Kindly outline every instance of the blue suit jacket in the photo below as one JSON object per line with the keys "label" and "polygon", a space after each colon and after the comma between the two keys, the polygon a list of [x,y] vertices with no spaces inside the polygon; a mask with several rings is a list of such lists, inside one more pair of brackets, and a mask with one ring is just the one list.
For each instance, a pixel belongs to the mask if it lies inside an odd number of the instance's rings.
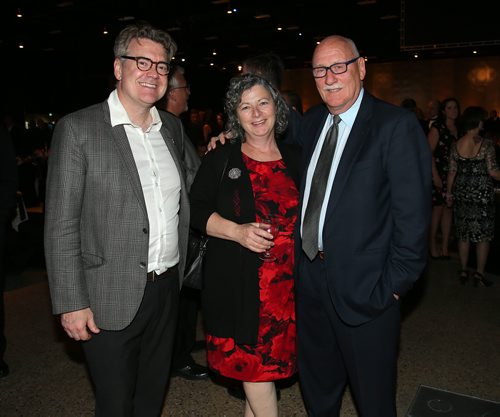
{"label": "blue suit jacket", "polygon": [[[358,325],[370,320],[380,314],[396,302],[393,293],[404,295],[419,277],[426,263],[427,255],[427,237],[431,211],[431,153],[425,136],[413,113],[375,98],[365,91],[360,108],[341,158],[329,200],[323,231],[323,238],[328,284],[331,298],[336,311],[345,322],[352,325]],[[329,111],[323,104],[310,110],[302,119],[301,134],[304,146],[303,177],[301,192],[303,197],[307,166]],[[300,238],[297,238],[297,262],[309,262],[300,247]],[[307,275],[297,279],[311,279]]]}

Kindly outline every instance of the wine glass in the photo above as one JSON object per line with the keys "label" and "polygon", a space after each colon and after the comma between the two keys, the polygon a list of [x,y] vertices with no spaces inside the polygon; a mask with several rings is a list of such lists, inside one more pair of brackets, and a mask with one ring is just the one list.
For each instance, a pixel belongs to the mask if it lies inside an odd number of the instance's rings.
{"label": "wine glass", "polygon": [[[277,216],[270,215],[265,217],[260,224],[260,227],[264,229],[273,235],[272,241],[276,238],[279,231],[279,222]],[[266,251],[260,254],[259,258],[264,262],[274,262],[277,258],[271,253],[271,249],[266,249]]]}

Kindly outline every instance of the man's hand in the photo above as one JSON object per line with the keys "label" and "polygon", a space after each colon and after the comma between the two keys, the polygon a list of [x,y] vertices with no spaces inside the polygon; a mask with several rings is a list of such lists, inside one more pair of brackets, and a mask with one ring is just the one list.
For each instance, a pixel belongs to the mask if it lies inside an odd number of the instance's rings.
{"label": "man's hand", "polygon": [[90,308],[86,308],[81,310],[61,314],[61,322],[62,326],[71,339],[85,341],[90,339],[93,333],[97,334],[101,331],[96,325],[93,318],[93,314]]}
{"label": "man's hand", "polygon": [[221,132],[218,136],[214,137],[212,137],[207,145],[207,152],[208,152],[216,148],[217,144],[217,141],[220,141],[221,144],[224,144],[226,140],[231,138],[231,136],[229,132]]}

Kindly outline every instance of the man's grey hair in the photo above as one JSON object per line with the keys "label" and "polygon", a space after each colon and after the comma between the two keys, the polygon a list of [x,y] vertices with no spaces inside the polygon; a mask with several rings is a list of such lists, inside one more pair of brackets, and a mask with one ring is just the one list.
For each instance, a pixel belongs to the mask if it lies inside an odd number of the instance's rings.
{"label": "man's grey hair", "polygon": [[171,90],[171,89],[179,87],[179,82],[177,78],[177,74],[184,75],[185,71],[185,70],[182,66],[178,65],[173,65],[168,75],[168,87],[167,91]]}
{"label": "man's grey hair", "polygon": [[167,57],[168,63],[170,61],[177,51],[177,46],[175,42],[167,32],[161,29],[159,29],[146,22],[139,22],[127,26],[119,33],[115,41],[114,48],[114,52],[115,58],[120,58],[120,57],[128,54],[128,49],[130,42],[134,39],[139,41],[141,39],[147,39],[160,44],[164,47]]}

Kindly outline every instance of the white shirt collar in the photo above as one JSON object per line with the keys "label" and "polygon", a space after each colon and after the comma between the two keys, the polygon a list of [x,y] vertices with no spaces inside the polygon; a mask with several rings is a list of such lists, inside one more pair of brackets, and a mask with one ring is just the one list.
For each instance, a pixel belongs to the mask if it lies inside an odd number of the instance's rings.
{"label": "white shirt collar", "polygon": [[[116,88],[110,94],[107,101],[110,109],[111,124],[113,127],[119,125],[131,125],[137,127],[133,124],[128,115],[120,100]],[[161,119],[158,110],[154,106],[150,109],[150,113],[152,118],[152,127],[155,126],[155,131],[161,127]],[[158,125],[157,127],[154,125]]]}

